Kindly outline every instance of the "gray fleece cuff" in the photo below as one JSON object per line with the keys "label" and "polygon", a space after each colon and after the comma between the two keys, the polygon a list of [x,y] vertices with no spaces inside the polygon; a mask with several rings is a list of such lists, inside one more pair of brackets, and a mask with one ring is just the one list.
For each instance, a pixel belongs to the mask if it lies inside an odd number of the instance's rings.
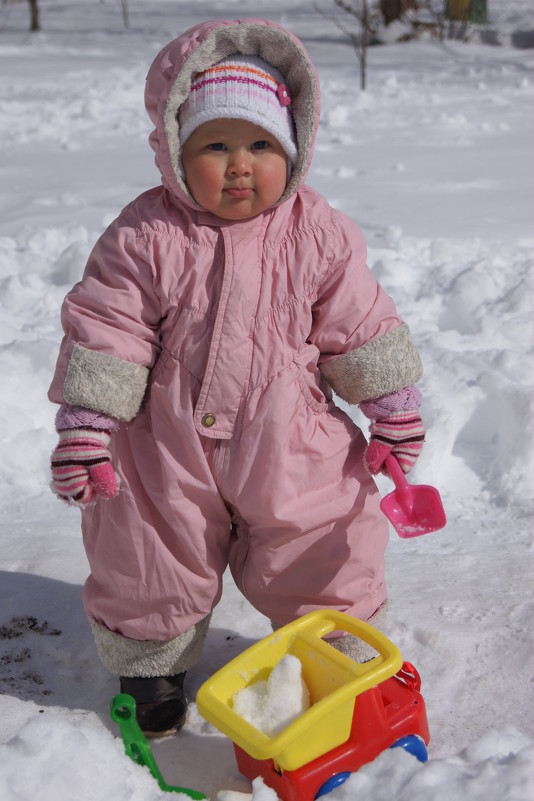
{"label": "gray fleece cuff", "polygon": [[[347,633],[345,636],[328,640],[328,643],[355,662],[362,664],[372,659],[378,655],[377,651],[367,643],[355,636]],[[384,634],[387,623],[387,600],[386,603],[375,612],[373,616],[366,622]]]}
{"label": "gray fleece cuff", "polygon": [[146,677],[169,676],[189,670],[199,660],[208,630],[211,614],[183,633],[169,641],[140,641],[131,639],[115,633],[93,620],[90,621],[99,655],[104,666],[111,673],[117,676],[134,677]]}
{"label": "gray fleece cuff", "polygon": [[413,342],[407,325],[404,322],[401,326],[349,353],[342,355],[320,365],[321,373],[337,395],[350,404],[358,404],[366,400],[375,399],[412,385],[419,381],[423,373],[421,360]]}
{"label": "gray fleece cuff", "polygon": [[[342,637],[327,639],[328,643],[339,651],[358,663],[364,663],[377,656],[377,651],[364,641],[353,635],[347,633]],[[387,613],[388,601],[386,601],[366,622],[384,634],[387,623]],[[271,619],[271,627],[275,632],[282,627]]]}
{"label": "gray fleece cuff", "polygon": [[130,421],[139,411],[145,392],[149,374],[148,368],[112,356],[88,349],[76,344],[73,350],[63,388],[63,396],[66,403],[104,413],[123,421]]}

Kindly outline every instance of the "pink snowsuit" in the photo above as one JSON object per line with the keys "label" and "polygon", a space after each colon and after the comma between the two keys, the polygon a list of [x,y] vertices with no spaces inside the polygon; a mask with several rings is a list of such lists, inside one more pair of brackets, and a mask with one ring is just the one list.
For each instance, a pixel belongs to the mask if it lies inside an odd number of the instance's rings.
{"label": "pink snowsuit", "polygon": [[[366,620],[385,602],[384,557],[388,534],[375,485],[362,464],[366,439],[350,418],[333,403],[331,387],[351,404],[378,397],[415,383],[421,375],[420,359],[390,297],[383,291],[367,267],[365,241],[357,226],[304,183],[319,117],[318,80],[301,42],[279,26],[259,20],[211,22],[194,28],[165,47],[148,72],[145,103],[155,127],[150,139],[164,182],[131,202],[96,243],[83,278],[66,297],[61,315],[65,333],[49,399],[104,412],[124,422],[112,437],[113,463],[121,481],[119,496],[82,511],[84,542],[91,571],[84,590],[85,609],[96,627],[136,641],[170,642],[206,618],[220,599],[223,572],[229,564],[237,586],[256,609],[281,625],[315,608],[332,607]],[[230,223],[201,210],[190,195],[180,175],[177,109],[187,96],[192,74],[235,52],[259,55],[282,71],[291,94],[300,155],[281,202],[257,218]]]}

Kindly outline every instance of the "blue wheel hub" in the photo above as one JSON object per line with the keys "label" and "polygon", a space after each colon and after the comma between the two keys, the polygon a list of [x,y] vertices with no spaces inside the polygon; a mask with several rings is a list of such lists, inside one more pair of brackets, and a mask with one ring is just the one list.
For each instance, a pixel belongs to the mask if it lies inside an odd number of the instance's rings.
{"label": "blue wheel hub", "polygon": [[349,772],[343,772],[336,774],[328,779],[320,788],[314,798],[317,799],[328,794],[336,788],[346,782],[351,774],[350,770]]}
{"label": "blue wheel hub", "polygon": [[391,748],[402,748],[407,752],[415,756],[420,762],[424,763],[428,761],[428,754],[426,746],[423,740],[413,734],[400,739],[391,746]]}

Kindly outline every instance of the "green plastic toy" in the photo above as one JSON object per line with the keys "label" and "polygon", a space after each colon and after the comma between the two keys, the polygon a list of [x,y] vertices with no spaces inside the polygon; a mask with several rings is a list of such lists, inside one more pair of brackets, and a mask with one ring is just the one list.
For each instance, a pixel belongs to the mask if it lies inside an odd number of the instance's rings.
{"label": "green plastic toy", "polygon": [[196,801],[202,801],[206,799],[205,795],[198,791],[181,787],[171,786],[166,783],[163,777],[146,739],[135,718],[135,701],[129,694],[118,694],[112,699],[110,713],[111,717],[119,726],[126,753],[135,763],[148,768],[162,790],[166,792],[181,793]]}

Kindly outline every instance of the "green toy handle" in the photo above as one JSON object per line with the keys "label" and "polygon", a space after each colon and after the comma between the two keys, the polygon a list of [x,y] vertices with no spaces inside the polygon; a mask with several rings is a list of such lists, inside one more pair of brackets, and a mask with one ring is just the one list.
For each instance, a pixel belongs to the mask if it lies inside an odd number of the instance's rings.
{"label": "green toy handle", "polygon": [[206,799],[205,795],[198,791],[186,788],[171,786],[166,783],[158,766],[146,739],[135,718],[135,701],[129,694],[118,694],[111,700],[110,716],[119,726],[126,753],[133,761],[140,765],[148,768],[151,774],[157,781],[159,786],[163,791],[181,793],[196,801],[202,801]]}

